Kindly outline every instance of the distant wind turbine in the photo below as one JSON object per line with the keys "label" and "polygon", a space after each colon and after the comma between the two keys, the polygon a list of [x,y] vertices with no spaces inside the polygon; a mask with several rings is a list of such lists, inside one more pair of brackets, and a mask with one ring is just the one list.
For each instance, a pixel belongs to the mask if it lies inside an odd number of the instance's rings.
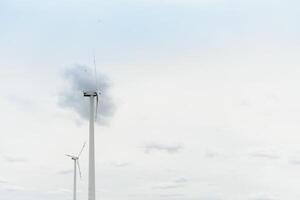
{"label": "distant wind turbine", "polygon": [[76,200],[77,186],[77,168],[78,166],[79,175],[81,180],[82,176],[80,168],[79,160],[80,156],[82,153],[86,144],[85,142],[81,150],[77,156],[66,154],[66,156],[70,157],[74,162],[74,178],[73,193],[73,200]]}

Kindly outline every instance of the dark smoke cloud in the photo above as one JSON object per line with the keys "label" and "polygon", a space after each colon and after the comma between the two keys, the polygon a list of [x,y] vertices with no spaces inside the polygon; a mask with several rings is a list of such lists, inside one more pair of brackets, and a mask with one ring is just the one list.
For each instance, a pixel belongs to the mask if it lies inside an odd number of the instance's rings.
{"label": "dark smoke cloud", "polygon": [[98,111],[96,122],[103,124],[106,124],[115,111],[115,107],[109,92],[111,85],[108,79],[105,75],[97,73],[97,88],[96,83],[95,75],[92,69],[86,66],[80,65],[76,65],[70,68],[69,68],[64,71],[63,77],[67,82],[67,86],[61,94],[59,100],[59,104],[61,107],[71,109],[75,111],[78,115],[84,119],[89,119],[89,103],[88,98],[83,97],[83,91],[87,91],[96,90],[98,87],[98,92],[100,92],[99,100]]}

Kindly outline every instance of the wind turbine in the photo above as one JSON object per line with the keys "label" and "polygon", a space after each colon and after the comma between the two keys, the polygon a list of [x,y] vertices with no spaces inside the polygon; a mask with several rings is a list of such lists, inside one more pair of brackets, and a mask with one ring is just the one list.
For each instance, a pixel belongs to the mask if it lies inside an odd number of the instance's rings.
{"label": "wind turbine", "polygon": [[[95,183],[95,152],[94,131],[94,126],[95,118],[97,117],[98,103],[98,88],[97,90],[98,85],[97,81],[96,60],[94,55],[94,60],[95,80],[95,86],[96,84],[95,90],[89,91],[83,91],[83,96],[85,97],[89,97],[90,101],[90,107],[89,112],[90,110],[89,127],[89,170],[88,175],[89,173],[88,188],[88,200],[96,200]],[[96,115],[95,112],[95,97],[96,99]]]}
{"label": "wind turbine", "polygon": [[66,156],[70,157],[74,162],[74,178],[73,193],[73,200],[76,200],[77,186],[77,166],[78,168],[79,173],[81,179],[82,177],[80,167],[79,160],[80,156],[82,153],[86,144],[85,142],[81,150],[77,156],[66,154]]}

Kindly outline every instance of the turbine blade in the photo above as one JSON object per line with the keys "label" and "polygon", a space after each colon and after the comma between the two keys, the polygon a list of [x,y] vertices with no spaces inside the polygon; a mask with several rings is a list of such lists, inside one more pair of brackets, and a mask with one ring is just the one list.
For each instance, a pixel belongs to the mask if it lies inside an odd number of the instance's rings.
{"label": "turbine blade", "polygon": [[80,167],[79,160],[75,160],[77,161],[77,165],[79,172],[80,179],[82,179],[82,176]]}
{"label": "turbine blade", "polygon": [[94,63],[94,69],[95,79],[95,83],[96,89],[95,87],[96,91],[96,109],[95,116],[94,116],[96,121],[97,117],[98,109],[98,83],[97,70],[96,57],[94,53],[94,61],[93,59]]}
{"label": "turbine blade", "polygon": [[86,141],[83,145],[83,146],[77,157],[79,158],[83,151],[86,145]]}
{"label": "turbine blade", "polygon": [[64,155],[72,158],[74,157],[74,156],[67,154]]}
{"label": "turbine blade", "polygon": [[97,93],[96,100],[96,104],[95,115],[95,119],[97,119],[98,111],[99,98],[98,97],[98,91]]}
{"label": "turbine blade", "polygon": [[95,88],[97,93],[98,89],[98,83],[97,70],[96,57],[94,52],[94,58],[93,56],[94,60],[93,59],[94,63],[92,64],[94,64],[94,68],[95,80]]}

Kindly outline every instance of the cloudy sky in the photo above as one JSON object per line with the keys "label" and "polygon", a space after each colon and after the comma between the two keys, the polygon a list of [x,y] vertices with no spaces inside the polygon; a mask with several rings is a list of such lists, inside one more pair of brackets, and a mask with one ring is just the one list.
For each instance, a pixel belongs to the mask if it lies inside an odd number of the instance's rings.
{"label": "cloudy sky", "polygon": [[[65,73],[76,66],[92,66],[94,54],[97,60],[97,69],[109,82],[109,94],[114,106],[104,123],[96,123],[96,184],[98,199],[115,200],[298,200],[300,196],[300,95],[299,91],[300,81],[300,31],[299,20],[300,2],[295,0],[104,0],[54,0],[48,1],[26,0],[0,0],[0,147],[0,200],[72,200],[72,161],[63,154],[76,154],[88,137],[88,124],[84,117],[61,98],[75,91]],[[79,199],[87,199],[87,153],[85,149],[81,159],[83,178],[78,184]]]}

